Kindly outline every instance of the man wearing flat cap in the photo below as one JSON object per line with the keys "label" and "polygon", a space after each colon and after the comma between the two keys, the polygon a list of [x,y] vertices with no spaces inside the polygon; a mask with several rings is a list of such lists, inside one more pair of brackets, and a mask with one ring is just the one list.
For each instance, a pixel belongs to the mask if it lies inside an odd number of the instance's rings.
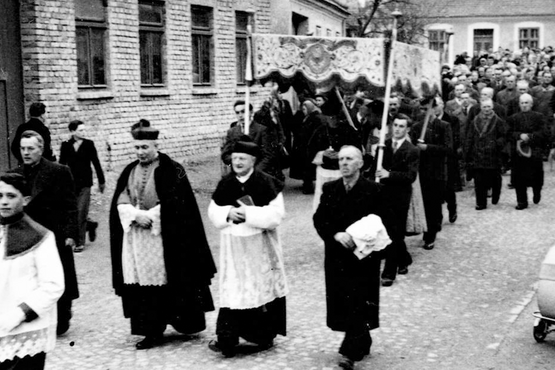
{"label": "man wearing flat cap", "polygon": [[209,342],[209,349],[221,353],[226,357],[232,357],[236,352],[240,337],[257,345],[252,349],[260,351],[272,347],[274,338],[279,334],[286,335],[286,306],[285,297],[288,291],[284,269],[281,243],[277,228],[283,220],[285,213],[282,193],[283,183],[255,168],[256,161],[260,154],[260,148],[245,134],[234,145],[231,156],[232,172],[221,179],[214,193],[208,210],[209,218],[220,231],[220,309],[216,326],[217,341]]}
{"label": "man wearing flat cap", "polygon": [[167,324],[172,325],[179,332],[189,334],[205,330],[205,312],[215,310],[209,287],[216,270],[206,237],[198,207],[184,168],[165,154],[158,152],[157,140],[159,132],[144,119],[132,126],[134,148],[138,159],[124,169],[118,181],[110,212],[110,228],[113,287],[122,300],[124,316],[131,319],[131,333],[146,337],[135,345],[137,349],[148,349],[160,343]]}

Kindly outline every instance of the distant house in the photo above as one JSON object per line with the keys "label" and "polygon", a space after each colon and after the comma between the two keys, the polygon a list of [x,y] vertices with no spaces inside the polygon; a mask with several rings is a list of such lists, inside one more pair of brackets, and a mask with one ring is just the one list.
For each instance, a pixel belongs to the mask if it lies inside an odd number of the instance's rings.
{"label": "distant house", "polygon": [[[546,46],[555,46],[555,0],[446,0],[441,6],[429,7],[430,24],[426,28],[426,36],[428,47],[440,51],[444,62],[452,63],[456,55],[466,51],[470,56],[484,52],[496,51],[500,48],[514,50],[522,49],[527,46],[533,48],[542,48]],[[435,0],[421,0],[425,1],[437,1]]]}
{"label": "distant house", "polygon": [[[16,165],[8,149],[12,134],[26,118],[27,109],[32,102],[43,102],[47,107],[46,122],[52,132],[54,152],[58,150],[60,142],[68,137],[67,124],[75,118],[88,123],[90,136],[96,142],[102,162],[108,168],[126,163],[133,157],[129,131],[130,126],[141,118],[149,119],[161,132],[161,150],[177,158],[218,150],[222,136],[234,118],[232,106],[234,101],[245,96],[245,66],[247,23],[258,33],[315,34],[344,36],[344,21],[348,14],[339,0],[98,0],[0,0],[0,159],[0,171]],[[256,84],[252,89],[252,102],[256,109],[268,95],[268,89]]]}

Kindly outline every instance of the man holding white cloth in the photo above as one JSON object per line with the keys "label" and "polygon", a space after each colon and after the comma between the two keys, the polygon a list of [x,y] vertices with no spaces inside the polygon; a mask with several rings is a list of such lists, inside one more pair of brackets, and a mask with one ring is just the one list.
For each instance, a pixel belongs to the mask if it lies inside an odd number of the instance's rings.
{"label": "man holding white cloth", "polygon": [[375,252],[360,260],[354,253],[356,246],[353,236],[345,231],[354,223],[371,214],[379,216],[391,235],[392,215],[383,202],[384,197],[382,185],[371,182],[360,175],[363,162],[361,150],[353,146],[343,146],[338,154],[339,164],[342,178],[325,184],[319,206],[313,218],[316,230],[325,243],[325,272],[327,307],[327,325],[332,330],[345,332],[345,337],[338,352],[343,356],[338,365],[345,369],[352,369],[355,361],[360,361],[369,354],[372,341],[369,331],[379,327],[379,300],[381,255]]}

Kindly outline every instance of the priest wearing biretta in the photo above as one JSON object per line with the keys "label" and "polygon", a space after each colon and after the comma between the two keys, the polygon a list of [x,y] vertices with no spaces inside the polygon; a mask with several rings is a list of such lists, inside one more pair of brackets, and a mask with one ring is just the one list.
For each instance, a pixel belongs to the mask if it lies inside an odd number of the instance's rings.
{"label": "priest wearing biretta", "polygon": [[132,334],[145,337],[135,345],[137,349],[147,349],[161,343],[165,328],[169,324],[181,333],[190,334],[205,330],[205,312],[214,310],[209,284],[216,271],[195,197],[183,167],[158,149],[159,131],[150,125],[149,121],[142,119],[131,127],[134,148],[137,159],[124,169],[118,181],[110,212],[110,229],[112,260],[113,284],[116,294],[122,298],[124,316],[130,319]]}

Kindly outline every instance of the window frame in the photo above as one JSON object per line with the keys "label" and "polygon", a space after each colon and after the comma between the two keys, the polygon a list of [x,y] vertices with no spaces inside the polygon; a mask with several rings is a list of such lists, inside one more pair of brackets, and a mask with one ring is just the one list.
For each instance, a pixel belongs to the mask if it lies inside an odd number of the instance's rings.
{"label": "window frame", "polygon": [[[193,87],[210,87],[214,86],[215,77],[214,26],[214,8],[195,4],[191,4],[190,10],[191,12],[191,43],[192,75],[192,81]],[[195,9],[208,13],[209,17],[208,19],[209,23],[207,27],[195,25],[193,21],[193,14]],[[203,81],[202,78],[204,74],[203,57],[205,51],[202,45],[206,45],[208,58],[208,81]],[[199,82],[195,82],[194,73],[195,65],[198,61],[199,78]],[[198,54],[196,54],[195,42],[195,38],[199,38],[198,47]]]}
{"label": "window frame", "polygon": [[[160,17],[161,19],[159,23],[155,22],[142,21],[140,18],[140,8],[138,20],[139,25],[138,29],[139,41],[139,54],[140,82],[141,88],[157,88],[164,87],[166,83],[166,67],[165,63],[166,59],[165,41],[166,27],[166,9],[164,0],[139,0],[137,4],[139,7],[143,4],[153,5],[160,7]],[[142,37],[146,35],[146,56],[148,59],[147,72],[143,70],[143,55]],[[156,71],[155,62],[156,51],[158,51],[160,56],[159,70]],[[157,72],[160,77],[160,81],[155,81]],[[146,79],[142,79],[145,73],[147,75]],[[158,47],[154,49],[158,45]]]}
{"label": "window frame", "polygon": [[[538,48],[540,41],[540,27],[518,27],[518,38],[519,48],[522,49],[525,47],[534,48]],[[523,36],[522,33],[524,31],[526,32],[526,36]],[[532,36],[534,30],[537,35]]]}
{"label": "window frame", "polygon": [[[107,34],[108,27],[107,16],[107,0],[100,0],[103,10],[103,19],[82,17],[75,15],[75,38],[77,70],[77,84],[79,90],[104,89],[108,87],[109,76],[107,68],[108,63]],[[101,34],[102,46],[102,75],[103,83],[95,83],[94,53],[93,50],[95,44],[93,42],[93,30],[102,30]],[[80,62],[78,39],[78,33],[81,29],[86,31],[86,48],[88,84],[80,84]]]}
{"label": "window frame", "polygon": [[[246,86],[246,70],[247,48],[248,29],[240,29],[238,22],[238,15],[246,16],[246,21],[247,27],[249,26],[251,21],[252,13],[247,12],[243,11],[235,11],[235,36],[236,68],[236,86]],[[240,44],[243,45],[245,49],[241,50]],[[245,51],[243,55],[241,55],[241,51]]]}

